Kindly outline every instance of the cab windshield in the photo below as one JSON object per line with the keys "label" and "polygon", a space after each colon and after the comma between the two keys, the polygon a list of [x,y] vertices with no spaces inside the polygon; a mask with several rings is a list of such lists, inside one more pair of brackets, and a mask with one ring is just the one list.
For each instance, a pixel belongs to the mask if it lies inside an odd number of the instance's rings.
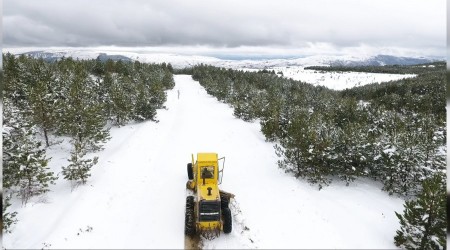
{"label": "cab windshield", "polygon": [[201,173],[201,177],[203,180],[203,178],[207,179],[214,178],[214,167],[212,166],[205,166],[207,167],[202,167]]}

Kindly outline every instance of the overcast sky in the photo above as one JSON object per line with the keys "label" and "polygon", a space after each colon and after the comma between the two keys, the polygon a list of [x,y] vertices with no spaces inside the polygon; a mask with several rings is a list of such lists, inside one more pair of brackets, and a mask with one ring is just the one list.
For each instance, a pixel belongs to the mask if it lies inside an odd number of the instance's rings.
{"label": "overcast sky", "polygon": [[442,56],[446,56],[446,0],[269,0],[125,0],[3,0],[3,47],[25,47],[72,46],[79,47],[102,46],[150,47],[164,50],[200,52],[205,54],[217,52],[224,53],[261,53],[279,55],[301,54],[305,55],[356,52]]}

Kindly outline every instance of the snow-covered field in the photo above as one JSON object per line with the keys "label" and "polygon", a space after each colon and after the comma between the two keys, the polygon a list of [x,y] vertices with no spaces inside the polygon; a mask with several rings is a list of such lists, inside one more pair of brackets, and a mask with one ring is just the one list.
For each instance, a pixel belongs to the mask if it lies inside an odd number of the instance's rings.
{"label": "snow-covered field", "polygon": [[[80,186],[72,191],[68,181],[60,179],[49,194],[34,199],[23,208],[16,199],[11,209],[18,211],[18,222],[13,229],[13,233],[4,235],[2,244],[6,248],[114,248],[118,249],[139,248],[164,248],[179,249],[184,247],[184,215],[187,177],[186,164],[191,158],[191,153],[202,152],[217,152],[226,158],[225,172],[221,188],[237,195],[231,206],[234,220],[232,233],[203,243],[204,249],[245,248],[352,248],[394,249],[393,238],[400,225],[393,211],[401,212],[404,200],[389,196],[380,190],[382,186],[369,180],[361,179],[347,187],[343,184],[336,182],[320,191],[316,188],[283,172],[277,167],[273,144],[265,142],[258,123],[248,123],[233,117],[231,108],[208,95],[204,89],[188,75],[179,75],[175,77],[176,87],[168,93],[167,110],[158,110],[159,123],[145,122],[111,129],[112,138],[99,154],[99,163],[92,169],[92,176],[84,186]],[[50,166],[58,174],[66,164],[70,149],[67,142],[51,146],[47,153],[52,157]],[[177,99],[178,89],[181,95]]]}
{"label": "snow-covered field", "polygon": [[321,72],[313,70],[306,70],[301,66],[294,66],[290,67],[276,67],[268,69],[270,70],[274,69],[276,73],[283,72],[284,77],[302,81],[308,83],[318,86],[324,86],[331,89],[342,90],[349,88],[361,86],[373,83],[379,83],[415,77],[417,75],[411,74],[395,74],[375,73],[353,72]]}

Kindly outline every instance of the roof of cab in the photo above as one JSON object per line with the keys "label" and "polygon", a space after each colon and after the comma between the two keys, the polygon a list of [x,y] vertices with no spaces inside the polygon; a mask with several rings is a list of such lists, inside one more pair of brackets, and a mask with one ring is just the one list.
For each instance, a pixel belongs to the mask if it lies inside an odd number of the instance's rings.
{"label": "roof of cab", "polygon": [[211,161],[216,161],[218,160],[218,156],[217,153],[198,153],[197,156],[197,161],[201,162],[208,161],[208,162]]}

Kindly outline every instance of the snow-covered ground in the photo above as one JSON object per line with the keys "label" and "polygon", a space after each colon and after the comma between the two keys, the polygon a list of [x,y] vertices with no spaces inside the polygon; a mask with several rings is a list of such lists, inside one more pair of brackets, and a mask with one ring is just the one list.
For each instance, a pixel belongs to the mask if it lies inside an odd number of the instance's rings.
{"label": "snow-covered ground", "polygon": [[[188,75],[179,75],[175,77],[176,87],[168,93],[167,110],[158,110],[159,123],[145,122],[111,129],[112,138],[99,154],[99,163],[92,170],[92,175],[87,184],[71,191],[70,183],[61,178],[46,196],[33,199],[27,206],[21,208],[20,201],[15,200],[12,209],[19,211],[18,222],[13,229],[13,233],[4,235],[3,244],[4,248],[114,248],[118,249],[139,248],[162,248],[179,249],[184,247],[184,234],[185,184],[187,180],[186,165],[191,159],[191,153],[204,152],[217,152],[226,159],[222,189],[235,194],[235,200],[231,205],[233,216],[233,232],[202,244],[204,249],[245,248],[354,248],[392,249],[395,231],[400,227],[394,211],[402,212],[404,200],[390,196],[380,190],[382,186],[369,180],[361,179],[347,187],[337,182],[320,191],[302,180],[298,180],[278,169],[272,143],[265,142],[258,123],[248,123],[233,117],[231,108],[208,95],[204,89]],[[52,145],[47,154],[52,157],[50,166],[58,174],[66,164],[70,149],[67,143]],[[178,89],[181,95],[177,99]]]}
{"label": "snow-covered ground", "polygon": [[395,74],[375,73],[353,72],[322,72],[314,70],[306,70],[301,66],[294,66],[290,67],[277,67],[267,69],[269,70],[275,70],[275,73],[282,72],[284,77],[302,81],[308,83],[318,86],[324,86],[331,89],[342,90],[349,88],[361,86],[373,83],[379,83],[415,77],[417,75],[411,74]]}

